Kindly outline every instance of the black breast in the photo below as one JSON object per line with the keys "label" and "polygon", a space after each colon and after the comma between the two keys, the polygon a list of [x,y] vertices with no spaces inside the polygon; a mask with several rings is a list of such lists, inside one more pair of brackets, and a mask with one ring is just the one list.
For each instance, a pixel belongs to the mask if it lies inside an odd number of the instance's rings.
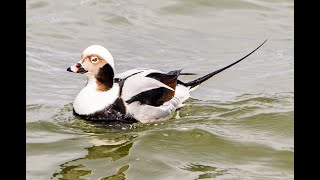
{"label": "black breast", "polygon": [[121,98],[117,98],[115,102],[111,105],[104,109],[100,111],[95,112],[95,113],[87,115],[83,115],[77,114],[73,109],[73,113],[77,116],[83,119],[96,122],[106,122],[106,123],[110,122],[115,122],[115,121],[123,123],[133,123],[138,122],[137,120],[132,117],[130,117],[126,116],[126,109],[123,101]]}

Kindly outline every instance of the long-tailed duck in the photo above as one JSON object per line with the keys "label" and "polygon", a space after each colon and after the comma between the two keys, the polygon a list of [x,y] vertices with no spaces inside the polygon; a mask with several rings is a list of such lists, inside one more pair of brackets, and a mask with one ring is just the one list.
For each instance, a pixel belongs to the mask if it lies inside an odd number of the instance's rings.
{"label": "long-tailed duck", "polygon": [[73,104],[73,110],[74,114],[84,119],[92,121],[115,121],[132,123],[135,122],[147,123],[167,119],[172,116],[173,112],[183,106],[183,102],[187,100],[190,96],[190,92],[196,89],[199,85],[213,76],[238,63],[250,55],[263,45],[268,40],[266,40],[251,52],[239,60],[225,67],[210,73],[204,76],[189,82],[183,82],[177,78],[180,75],[189,75],[192,73],[182,73],[180,69],[167,72],[163,72],[158,70],[141,68],[130,70],[120,74],[115,74],[114,60],[110,52],[105,48],[99,45],[91,45],[83,51],[80,61],[67,69],[67,71],[87,75],[88,81],[86,85],[77,96]]}

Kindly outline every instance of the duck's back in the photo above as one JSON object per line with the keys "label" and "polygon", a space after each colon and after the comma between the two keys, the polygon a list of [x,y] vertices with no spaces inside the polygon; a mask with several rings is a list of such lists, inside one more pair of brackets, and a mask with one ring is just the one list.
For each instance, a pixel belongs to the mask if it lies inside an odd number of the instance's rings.
{"label": "duck's back", "polygon": [[168,118],[177,108],[181,106],[182,99],[177,96],[176,97],[177,79],[180,73],[180,70],[172,71],[165,73],[157,70],[149,69],[133,69],[115,76],[115,80],[120,84],[120,96],[124,103],[126,107],[127,114],[131,116],[141,122],[150,122]]}

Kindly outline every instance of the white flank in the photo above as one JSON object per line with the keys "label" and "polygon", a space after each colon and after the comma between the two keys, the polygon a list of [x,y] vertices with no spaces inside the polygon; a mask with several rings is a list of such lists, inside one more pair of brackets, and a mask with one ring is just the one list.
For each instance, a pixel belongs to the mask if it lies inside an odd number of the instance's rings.
{"label": "white flank", "polygon": [[103,109],[108,106],[114,103],[117,98],[119,94],[119,86],[118,84],[114,84],[112,88],[108,91],[104,92],[97,91],[97,88],[96,81],[93,77],[89,77],[88,83],[86,87],[83,88],[77,96],[75,100],[73,105],[74,109],[78,114],[85,115],[91,114]]}
{"label": "white flank", "polygon": [[181,103],[179,99],[175,97],[169,101],[158,107],[147,105],[142,105],[138,102],[134,102],[126,106],[130,114],[134,116],[134,118],[143,123],[148,123],[152,122],[165,120],[169,118],[173,115],[173,113],[179,105]]}
{"label": "white flank", "polygon": [[188,87],[186,87],[182,85],[178,84],[176,87],[175,96],[173,97],[177,97],[181,102],[181,103],[187,100],[190,96],[190,88]]}

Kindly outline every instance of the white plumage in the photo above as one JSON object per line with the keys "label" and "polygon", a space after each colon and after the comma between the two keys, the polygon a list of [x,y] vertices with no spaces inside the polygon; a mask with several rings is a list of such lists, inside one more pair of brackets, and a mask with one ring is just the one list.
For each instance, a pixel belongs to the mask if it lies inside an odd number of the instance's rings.
{"label": "white plumage", "polygon": [[164,120],[170,118],[177,109],[183,107],[183,102],[187,100],[190,96],[190,92],[198,88],[200,84],[215,75],[243,60],[263,45],[267,41],[264,41],[261,45],[244,57],[237,61],[225,67],[192,81],[185,83],[177,79],[182,74],[180,70],[165,72],[157,70],[144,68],[134,69],[119,74],[115,74],[114,60],[110,52],[105,48],[99,45],[94,45],[90,46],[83,51],[80,61],[67,69],[68,71],[83,74],[88,76],[88,83],[79,93],[76,97],[73,106],[75,114],[85,119],[95,121],[113,121],[140,122],[144,123]]}
{"label": "white plumage", "polygon": [[95,79],[93,78],[89,78],[88,83],[79,93],[76,97],[74,102],[73,105],[75,111],[80,113],[83,114],[91,114],[104,109],[105,107],[110,105],[114,103],[114,102],[118,96],[119,90],[119,85],[115,84],[111,89],[105,92],[102,92],[96,91],[96,86]]}

